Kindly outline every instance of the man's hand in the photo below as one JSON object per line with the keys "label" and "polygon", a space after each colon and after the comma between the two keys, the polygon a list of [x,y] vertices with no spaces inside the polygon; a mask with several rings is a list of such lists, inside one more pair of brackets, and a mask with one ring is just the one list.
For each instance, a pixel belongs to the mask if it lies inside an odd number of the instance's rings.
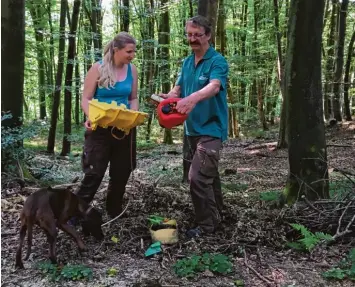
{"label": "man's hand", "polygon": [[91,126],[91,122],[88,118],[88,120],[86,120],[84,124],[87,131],[91,131],[92,130]]}
{"label": "man's hand", "polygon": [[184,114],[188,114],[191,112],[198,102],[197,94],[192,94],[189,96],[184,98],[177,102],[176,109],[179,113]]}
{"label": "man's hand", "polygon": [[159,96],[165,99],[171,98],[175,98],[179,97],[176,93],[171,91],[172,92],[167,93],[169,94],[160,93]]}

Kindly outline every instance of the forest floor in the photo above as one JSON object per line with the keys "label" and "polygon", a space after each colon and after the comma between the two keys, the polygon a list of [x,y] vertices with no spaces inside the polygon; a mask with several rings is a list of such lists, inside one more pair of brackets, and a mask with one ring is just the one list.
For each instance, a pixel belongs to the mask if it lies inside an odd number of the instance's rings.
{"label": "forest floor", "polygon": [[[183,235],[193,220],[193,210],[187,185],[182,183],[182,145],[176,144],[171,146],[157,145],[152,149],[141,149],[138,153],[138,167],[128,184],[124,206],[129,205],[123,216],[104,228],[105,240],[97,243],[91,238],[85,238],[89,251],[81,256],[67,234],[59,232],[57,244],[58,260],[63,263],[75,265],[82,264],[92,270],[93,277],[84,281],[52,280],[38,267],[38,263],[47,260],[48,250],[45,234],[35,227],[32,253],[23,270],[15,270],[14,261],[18,238],[19,224],[18,217],[25,198],[36,186],[22,188],[15,182],[2,177],[1,204],[1,286],[151,286],[246,286],[250,287],[265,286],[320,286],[354,286],[354,282],[347,279],[338,281],[326,279],[321,274],[337,264],[355,245],[354,236],[331,245],[315,248],[310,252],[300,252],[285,246],[292,233],[287,216],[287,207],[279,208],[266,198],[284,190],[288,172],[287,149],[276,149],[276,134],[270,133],[268,137],[256,139],[231,139],[225,145],[221,156],[220,171],[226,207],[223,216],[222,228],[215,234],[191,240]],[[346,182],[345,187],[355,192],[353,175],[344,176],[344,172],[355,174],[355,123],[347,123],[327,129],[327,145],[330,181],[333,192],[344,190],[344,185],[335,185]],[[60,178],[62,183],[69,183],[76,177],[83,177],[80,168],[80,156],[63,158],[38,152],[29,159],[31,172],[43,173],[41,180],[49,180],[53,177]],[[231,272],[221,275],[206,271],[194,274],[190,279],[178,277],[173,270],[173,266],[179,259],[206,252],[212,254],[224,254],[230,257],[233,266]],[[179,243],[163,247],[163,252],[152,258],[145,258],[144,251],[152,244],[146,218],[153,214],[173,218],[178,221]],[[107,182],[106,176],[95,198],[94,204],[104,210],[105,189]],[[109,220],[104,212],[104,221]]]}

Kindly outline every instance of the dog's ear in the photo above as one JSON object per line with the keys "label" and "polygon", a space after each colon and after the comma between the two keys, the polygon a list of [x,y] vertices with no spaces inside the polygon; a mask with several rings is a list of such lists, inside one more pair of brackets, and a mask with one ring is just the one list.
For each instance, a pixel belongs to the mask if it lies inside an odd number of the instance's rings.
{"label": "dog's ear", "polygon": [[47,188],[49,191],[53,190],[51,186],[48,186]]}

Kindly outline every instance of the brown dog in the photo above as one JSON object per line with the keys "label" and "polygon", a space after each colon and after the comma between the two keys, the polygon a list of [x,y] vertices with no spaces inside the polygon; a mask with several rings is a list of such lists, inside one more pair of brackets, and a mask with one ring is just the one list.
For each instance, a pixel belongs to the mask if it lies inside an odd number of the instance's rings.
{"label": "brown dog", "polygon": [[57,227],[69,234],[76,241],[80,251],[86,250],[84,243],[72,226],[67,224],[68,220],[73,217],[77,217],[83,219],[82,225],[84,234],[91,234],[97,239],[102,239],[104,236],[101,229],[102,219],[101,213],[79,198],[68,189],[53,189],[49,187],[41,189],[35,192],[28,197],[25,202],[20,217],[21,221],[20,236],[20,243],[17,250],[16,257],[16,267],[20,268],[24,268],[22,260],[22,247],[26,234],[28,230],[28,248],[25,260],[27,260],[31,252],[32,240],[32,234],[33,224],[36,224],[42,228],[46,234],[49,245],[49,257],[52,263],[57,263],[55,247],[57,234]]}

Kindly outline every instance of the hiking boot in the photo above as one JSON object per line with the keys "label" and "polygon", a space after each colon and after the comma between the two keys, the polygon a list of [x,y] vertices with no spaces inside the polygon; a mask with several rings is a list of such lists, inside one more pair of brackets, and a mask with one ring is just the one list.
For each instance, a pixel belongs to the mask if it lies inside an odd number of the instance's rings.
{"label": "hiking boot", "polygon": [[197,227],[190,229],[186,232],[186,236],[191,239],[193,238],[200,237],[201,237],[203,233],[202,229],[198,226]]}

